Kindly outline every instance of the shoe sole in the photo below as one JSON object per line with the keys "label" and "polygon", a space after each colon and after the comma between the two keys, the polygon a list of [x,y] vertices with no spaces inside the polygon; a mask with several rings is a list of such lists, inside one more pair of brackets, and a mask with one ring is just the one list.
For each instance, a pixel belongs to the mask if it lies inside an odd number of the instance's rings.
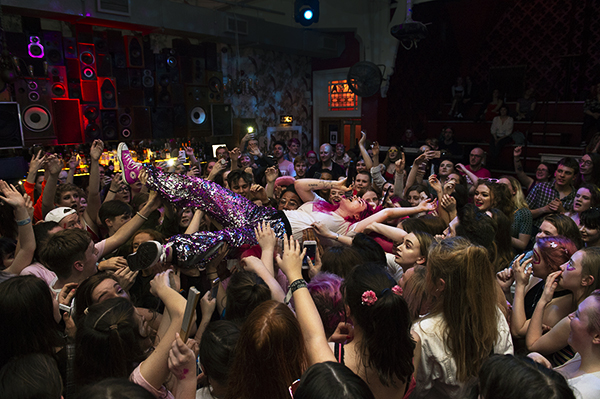
{"label": "shoe sole", "polygon": [[128,255],[127,260],[129,268],[133,271],[143,270],[151,267],[158,263],[161,254],[155,242],[145,242],[140,245],[135,253]]}

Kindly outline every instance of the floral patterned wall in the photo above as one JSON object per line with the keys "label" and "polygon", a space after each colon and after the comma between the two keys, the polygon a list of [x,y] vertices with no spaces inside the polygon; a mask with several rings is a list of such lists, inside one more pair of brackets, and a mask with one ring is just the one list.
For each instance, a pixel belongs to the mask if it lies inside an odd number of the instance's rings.
{"label": "floral patterned wall", "polygon": [[[265,148],[267,140],[267,128],[279,126],[279,115],[292,115],[294,119],[294,125],[302,127],[303,136],[300,140],[304,143],[312,143],[312,109],[310,97],[311,83],[311,61],[309,57],[299,56],[268,50],[253,48],[241,48],[238,55],[235,46],[221,44],[220,48],[221,60],[221,69],[224,73],[225,89],[225,103],[232,104],[234,118],[250,118],[256,120],[260,145]],[[235,82],[242,82],[238,86]]]}

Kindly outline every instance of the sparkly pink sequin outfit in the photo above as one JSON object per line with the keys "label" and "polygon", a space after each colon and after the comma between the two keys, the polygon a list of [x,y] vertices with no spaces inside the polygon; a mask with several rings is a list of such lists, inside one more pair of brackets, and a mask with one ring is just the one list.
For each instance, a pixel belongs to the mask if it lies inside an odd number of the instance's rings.
{"label": "sparkly pink sequin outfit", "polygon": [[[212,248],[219,242],[224,241],[231,247],[236,248],[246,244],[257,245],[254,229],[260,221],[268,221],[275,232],[277,237],[282,238],[287,234],[291,234],[289,223],[283,213],[273,208],[258,206],[247,199],[215,183],[201,178],[191,177],[179,174],[167,174],[149,165],[147,185],[178,207],[195,207],[199,208],[224,227],[221,231],[211,232],[203,231],[188,235],[184,234],[172,236],[169,240],[173,245],[180,264],[195,254],[203,253]],[[199,265],[207,263],[210,259],[204,259]]]}

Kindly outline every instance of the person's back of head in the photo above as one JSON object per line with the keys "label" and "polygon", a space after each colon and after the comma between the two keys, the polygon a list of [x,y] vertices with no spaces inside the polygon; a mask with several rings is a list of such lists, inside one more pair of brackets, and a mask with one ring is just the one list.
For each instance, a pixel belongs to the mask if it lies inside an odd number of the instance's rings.
{"label": "person's back of head", "polygon": [[227,388],[229,380],[229,371],[233,361],[235,354],[234,350],[240,335],[240,329],[235,323],[225,320],[221,320],[209,323],[202,336],[199,349],[199,357],[202,370],[212,386],[215,396],[222,396],[219,391]]}
{"label": "person's back of head", "polygon": [[75,382],[80,386],[96,382],[106,378],[127,378],[134,369],[134,365],[144,360],[144,353],[141,346],[141,342],[145,337],[141,335],[139,322],[135,314],[135,309],[129,300],[122,298],[113,298],[88,307],[86,312],[79,322],[75,342],[76,347],[75,360]]}
{"label": "person's back of head", "polygon": [[48,355],[36,353],[26,355],[13,358],[5,364],[0,370],[0,397],[4,398],[19,399],[62,399],[62,380],[55,360]]}
{"label": "person's back of head", "polygon": [[497,227],[493,219],[484,212],[479,211],[475,205],[471,204],[468,204],[458,210],[458,217],[459,223],[456,227],[456,234],[467,239],[475,244],[480,245],[489,250],[495,252],[494,243]]}
{"label": "person's back of head", "polygon": [[353,267],[363,262],[363,259],[358,251],[352,247],[344,246],[333,246],[324,251],[321,261],[322,261],[322,267],[320,271],[332,273],[344,278]]}
{"label": "person's back of head", "polygon": [[154,396],[148,391],[141,386],[132,382],[125,378],[109,378],[92,385],[89,385],[80,390],[75,399],[154,399]]}
{"label": "person's back of head", "polygon": [[5,364],[12,356],[31,353],[42,353],[54,355],[56,347],[64,345],[57,323],[60,321],[60,316],[54,309],[52,297],[48,285],[38,277],[27,275],[25,276],[17,276],[0,283],[0,330],[0,364]]}
{"label": "person's back of head", "polygon": [[343,299],[340,290],[343,281],[341,277],[332,273],[320,272],[311,280],[307,287],[318,311],[324,327],[326,336],[329,337],[333,334],[339,323],[344,320],[345,313]]}
{"label": "person's back of head", "polygon": [[479,375],[479,382],[472,395],[473,399],[478,397],[482,399],[504,399],[509,398],[532,399],[542,398],[547,399],[574,399],[575,397],[565,378],[557,372],[527,358],[515,357],[511,355],[496,355],[491,357],[482,365]]}
{"label": "person's back of head", "polygon": [[325,362],[321,363],[317,363],[308,368],[301,378],[296,390],[293,394],[293,399],[374,399],[374,396],[366,382],[344,365],[336,362]]}
{"label": "person's back of head", "polygon": [[245,320],[248,316],[257,306],[271,298],[271,292],[264,280],[252,272],[246,271],[242,271],[233,274],[230,279],[226,291],[226,295],[227,299],[225,315],[226,320]]}
{"label": "person's back of head", "polygon": [[250,315],[242,327],[230,373],[234,378],[230,378],[228,390],[225,399],[267,398],[272,399],[289,399],[288,387],[301,375],[307,366],[307,354],[301,329],[297,319],[291,310],[282,303],[270,300],[258,306]]}
{"label": "person's back of head", "polygon": [[[420,265],[416,265],[404,274],[402,278],[404,281],[403,290],[403,294],[408,306],[412,320],[417,320],[420,316],[428,313],[430,304],[430,295],[428,291],[426,276],[427,274],[427,267]],[[410,272],[410,277],[407,276]]]}
{"label": "person's back of head", "polygon": [[41,222],[34,225],[33,228],[34,233],[36,242],[36,248],[34,254],[34,258],[36,261],[40,261],[40,253],[47,243],[52,233],[62,230],[62,228],[58,223],[51,221],[47,222]]}
{"label": "person's back of head", "polygon": [[498,308],[495,298],[495,274],[486,249],[469,241],[463,237],[451,237],[443,240],[430,249],[427,265],[427,284],[436,289],[433,294],[436,299],[431,310],[431,315],[441,314],[446,324],[445,343],[457,365],[457,379],[465,382],[468,378],[476,375],[482,363],[491,352],[498,336]]}
{"label": "person's back of head", "polygon": [[400,289],[393,278],[377,264],[362,264],[355,267],[345,278],[342,288],[345,304],[349,307],[351,316],[355,326],[363,331],[363,339],[359,344],[358,353],[368,354],[366,359],[361,359],[365,366],[377,371],[380,382],[386,386],[407,382],[414,370],[412,361],[415,344],[411,336],[411,320],[408,307],[405,300],[400,294]]}
{"label": "person's back of head", "polygon": [[385,265],[387,261],[385,252],[379,243],[374,239],[363,233],[359,233],[354,236],[352,242],[352,246],[359,254],[362,258],[362,263],[367,262],[381,263],[381,264]]}

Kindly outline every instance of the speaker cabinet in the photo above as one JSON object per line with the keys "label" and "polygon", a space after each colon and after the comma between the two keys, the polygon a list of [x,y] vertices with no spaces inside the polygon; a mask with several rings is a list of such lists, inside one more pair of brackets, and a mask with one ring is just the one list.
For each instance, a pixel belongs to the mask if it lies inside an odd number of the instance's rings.
{"label": "speaker cabinet", "polygon": [[63,42],[64,58],[67,59],[77,59],[78,57],[77,43],[75,38],[69,37],[63,37]]}
{"label": "speaker cabinet", "polygon": [[57,31],[44,31],[43,34],[43,41],[45,48],[45,57],[48,65],[55,66],[59,65],[64,66],[63,46],[63,42],[62,33]]}
{"label": "speaker cabinet", "polygon": [[230,104],[211,104],[212,130],[213,136],[217,137],[230,136],[233,134],[232,126],[233,128],[232,109]]}
{"label": "speaker cabinet", "polygon": [[97,54],[97,73],[98,77],[113,77],[112,68],[112,58],[110,54],[106,53],[107,54]]}
{"label": "speaker cabinet", "polygon": [[192,137],[200,136],[201,137],[207,137],[211,135],[211,114],[210,105],[208,101],[208,88],[205,86],[186,86],[185,93],[185,98],[187,118],[187,126],[189,134]]}
{"label": "speaker cabinet", "polygon": [[119,138],[119,130],[117,118],[117,110],[101,110],[102,136],[103,140],[107,141],[118,140]]}
{"label": "speaker cabinet", "polygon": [[127,66],[129,68],[144,68],[144,56],[142,40],[135,36],[124,36],[125,51]]}
{"label": "speaker cabinet", "polygon": [[142,71],[138,69],[128,69],[128,79],[129,87],[133,89],[141,89],[143,84]]}
{"label": "speaker cabinet", "polygon": [[107,54],[111,51],[109,51],[108,35],[108,31],[93,31],[93,42],[95,49],[97,55],[102,54]]}
{"label": "speaker cabinet", "polygon": [[223,76],[222,72],[206,71],[206,83],[209,89],[208,96],[208,100],[212,103],[223,103],[224,98],[223,93]]}
{"label": "speaker cabinet", "polygon": [[21,76],[46,77],[46,72],[45,67],[46,63],[45,54],[45,49],[43,43],[43,38],[38,32],[34,35],[28,35],[21,33],[9,32],[5,32],[7,46],[9,51],[12,56],[17,58]]}
{"label": "speaker cabinet", "polygon": [[167,139],[173,137],[173,109],[165,107],[157,107],[152,110],[152,137],[155,139]]}
{"label": "speaker cabinet", "polygon": [[56,139],[54,132],[53,121],[51,110],[50,96],[48,90],[49,83],[47,79],[28,79],[26,80],[20,80],[15,83],[15,97],[20,105],[22,126],[26,145],[34,143],[53,144]]}
{"label": "speaker cabinet", "polygon": [[102,137],[101,123],[100,112],[98,104],[85,104],[81,106],[81,114],[83,131],[84,137],[86,142],[92,142],[97,139],[101,139]]}
{"label": "speaker cabinet", "polygon": [[68,98],[68,82],[67,78],[66,67],[62,66],[48,66],[48,73],[50,89],[50,96],[53,98]]}
{"label": "speaker cabinet", "polygon": [[96,58],[94,46],[93,44],[79,43],[78,46],[79,57],[81,72],[81,80],[97,80],[96,63]]}
{"label": "speaker cabinet", "polygon": [[20,148],[24,146],[23,137],[23,133],[21,123],[19,105],[17,102],[5,102],[0,104],[0,128],[0,148],[6,149],[13,148]]}
{"label": "speaker cabinet", "polygon": [[116,85],[114,80],[110,78],[100,78],[99,83],[99,92],[100,108],[104,110],[105,109],[117,109],[117,96]]}
{"label": "speaker cabinet", "polygon": [[197,57],[180,57],[181,63],[181,74],[183,83],[187,84],[200,85],[205,84],[205,59]]}
{"label": "speaker cabinet", "polygon": [[118,118],[119,140],[139,140],[153,137],[152,136],[152,122],[150,108],[146,107],[127,107],[118,109]]}
{"label": "speaker cabinet", "polygon": [[149,69],[146,69],[143,71],[142,82],[143,87],[148,88],[153,88],[155,84],[155,80],[154,76],[153,71]]}
{"label": "speaker cabinet", "polygon": [[52,112],[54,116],[54,122],[57,133],[58,143],[61,144],[78,144],[83,143],[81,120],[80,109],[80,102],[76,99],[52,99]]}

